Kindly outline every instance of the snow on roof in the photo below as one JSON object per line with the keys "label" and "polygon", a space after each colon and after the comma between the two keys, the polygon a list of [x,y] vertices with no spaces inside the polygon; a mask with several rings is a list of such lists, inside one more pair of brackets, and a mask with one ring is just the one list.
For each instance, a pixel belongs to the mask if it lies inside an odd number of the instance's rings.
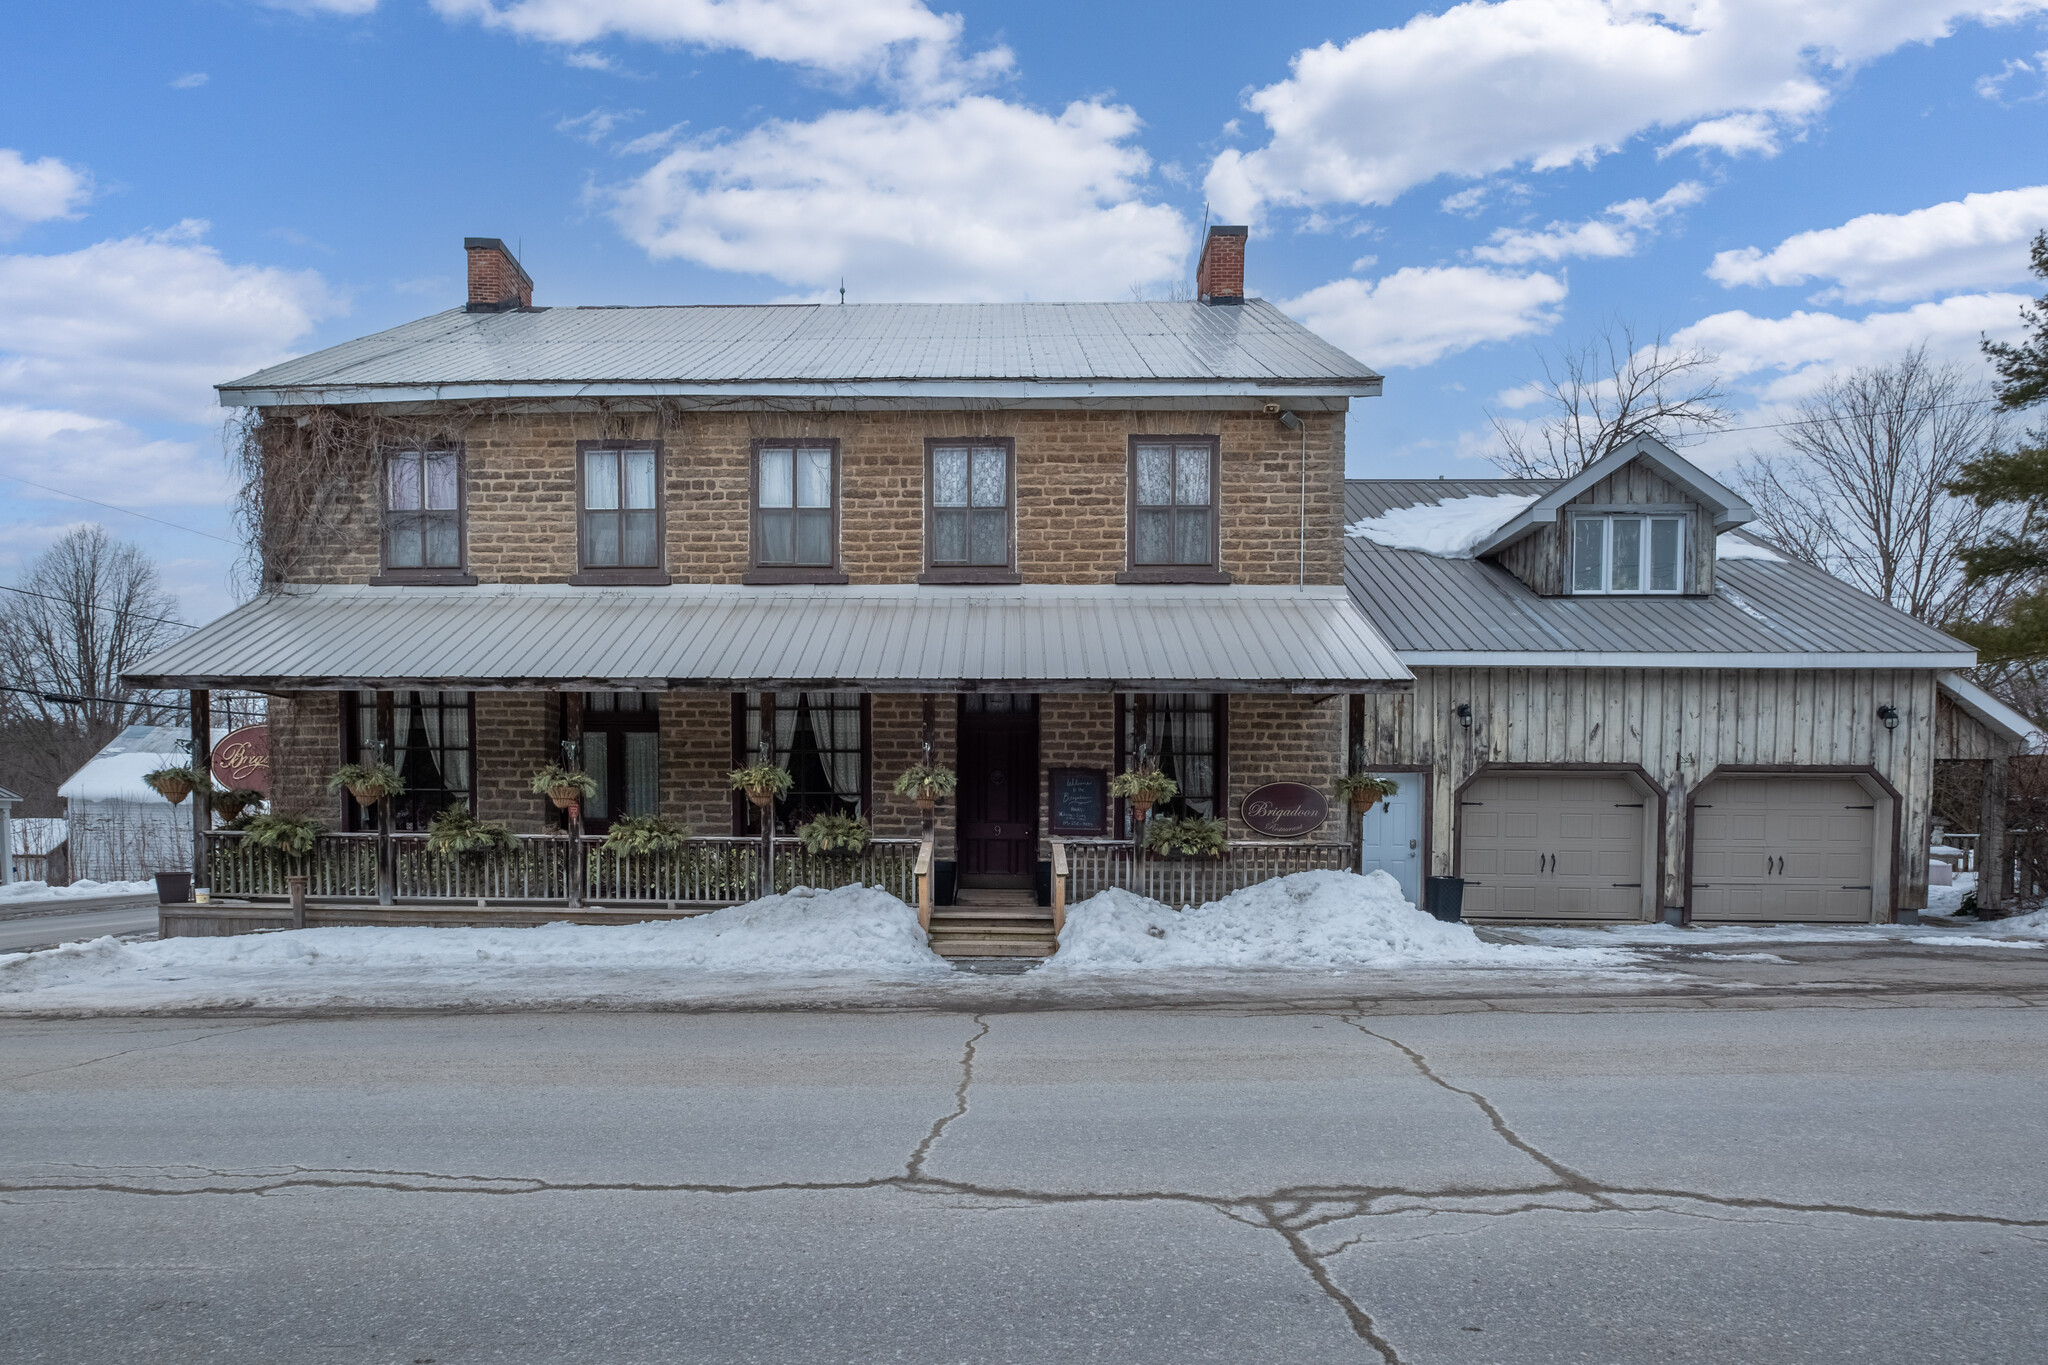
{"label": "snow on roof", "polygon": [[182,760],[182,755],[138,752],[97,756],[59,787],[58,795],[68,801],[123,801],[168,804],[165,799],[142,781],[143,775]]}
{"label": "snow on roof", "polygon": [[142,781],[142,775],[160,768],[187,763],[186,752],[179,741],[186,737],[179,727],[136,724],[127,728],[61,785],[57,794],[66,800],[85,801],[117,800],[164,804],[164,799]]}
{"label": "snow on roof", "polygon": [[1359,521],[1346,527],[1347,536],[1364,538],[1389,548],[1421,551],[1447,558],[1471,558],[1475,546],[1538,499],[1536,494],[1473,495],[1391,509],[1376,517]]}

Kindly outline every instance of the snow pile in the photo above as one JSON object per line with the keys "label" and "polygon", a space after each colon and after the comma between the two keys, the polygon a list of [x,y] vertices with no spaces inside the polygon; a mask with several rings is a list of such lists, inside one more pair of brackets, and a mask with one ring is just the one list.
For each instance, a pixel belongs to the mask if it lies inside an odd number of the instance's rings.
{"label": "snow pile", "polygon": [[1501,945],[1484,942],[1467,925],[1439,922],[1403,900],[1396,880],[1384,871],[1361,875],[1317,870],[1258,884],[1205,905],[1179,911],[1123,890],[1109,889],[1070,907],[1057,954],[1032,972],[1033,976],[1141,972],[1172,969],[1245,968],[1490,966],[1532,968],[1621,966],[1634,960],[1629,954],[1607,949],[1570,949]]}
{"label": "snow pile", "polygon": [[10,1009],[137,1007],[239,1002],[268,1006],[321,1004],[464,1005],[660,999],[677,996],[685,974],[838,974],[947,976],[952,968],[930,950],[913,908],[874,888],[848,887],[823,892],[806,888],[686,919],[614,927],[554,923],[538,928],[463,929],[358,927],[299,930],[220,938],[182,938],[130,944],[104,938],[35,953],[0,955],[0,999]]}
{"label": "snow pile", "polygon": [[33,900],[155,894],[156,886],[153,880],[101,882],[82,880],[64,886],[52,887],[40,880],[24,880],[0,886],[0,901]]}
{"label": "snow pile", "polygon": [[1716,538],[1716,560],[1751,560],[1785,562],[1784,556],[1767,547],[1742,538],[1733,533],[1722,533]]}
{"label": "snow pile", "polygon": [[1913,938],[1909,941],[1917,945],[1945,946],[1988,947],[2035,949],[2042,947],[2042,943],[1996,938],[1990,938],[1949,933],[1941,936]]}
{"label": "snow pile", "polygon": [[1974,894],[1978,875],[1973,871],[1956,873],[1951,883],[1944,885],[1929,885],[1927,906],[1921,913],[1923,917],[1952,916],[1960,912],[1964,900]]}
{"label": "snow pile", "polygon": [[1388,548],[1417,550],[1447,558],[1470,558],[1477,545],[1537,500],[1535,494],[1501,494],[1441,499],[1434,503],[1391,509],[1375,518],[1361,520],[1346,527],[1346,536],[1365,538]]}

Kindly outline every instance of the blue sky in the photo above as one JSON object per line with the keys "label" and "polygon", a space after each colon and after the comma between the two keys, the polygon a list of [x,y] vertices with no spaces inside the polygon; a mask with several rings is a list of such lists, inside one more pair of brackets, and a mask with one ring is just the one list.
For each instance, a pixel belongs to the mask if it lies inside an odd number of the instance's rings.
{"label": "blue sky", "polygon": [[[279,359],[459,303],[465,234],[517,242],[542,304],[709,302],[832,297],[843,274],[850,300],[1124,298],[1186,289],[1202,217],[1252,223],[1248,284],[1388,375],[1385,397],[1361,404],[1349,423],[1352,474],[1479,473],[1538,356],[1620,322],[1716,353],[1745,426],[1771,422],[1830,372],[1887,359],[1917,341],[1972,365],[1979,333],[2011,334],[2028,284],[2024,244],[2048,217],[2048,4],[2024,0],[1670,3],[1652,12],[1621,0],[1481,0],[1461,5],[1133,6],[794,0],[161,0],[7,8],[0,35],[0,475],[0,582],[69,526],[95,519],[156,553],[192,621],[230,605],[229,481],[209,385]],[[1768,428],[1719,436],[1697,452],[1712,467],[1772,444]],[[22,478],[129,510],[114,511],[29,487]]]}

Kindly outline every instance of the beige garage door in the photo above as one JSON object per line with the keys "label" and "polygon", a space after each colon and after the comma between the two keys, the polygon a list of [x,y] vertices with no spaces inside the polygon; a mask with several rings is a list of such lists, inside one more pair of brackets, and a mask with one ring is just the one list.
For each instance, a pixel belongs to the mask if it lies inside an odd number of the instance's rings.
{"label": "beige garage door", "polygon": [[1714,779],[1700,789],[1693,811],[1692,918],[1697,921],[1867,922],[1873,918],[1877,803],[1855,780],[1842,777],[1743,776]]}
{"label": "beige garage door", "polygon": [[1466,882],[1464,911],[1473,918],[1557,921],[1632,921],[1647,918],[1645,848],[1649,801],[1626,776],[1605,773],[1528,773],[1484,775],[1465,788],[1459,806],[1460,870]]}

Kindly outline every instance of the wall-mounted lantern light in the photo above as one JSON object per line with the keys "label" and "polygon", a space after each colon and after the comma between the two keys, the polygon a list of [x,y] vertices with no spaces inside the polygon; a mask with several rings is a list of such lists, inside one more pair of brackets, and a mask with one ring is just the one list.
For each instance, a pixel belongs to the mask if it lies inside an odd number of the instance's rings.
{"label": "wall-mounted lantern light", "polygon": [[1880,706],[1877,710],[1877,714],[1887,730],[1895,730],[1899,723],[1899,714],[1895,706],[1888,704]]}
{"label": "wall-mounted lantern light", "polygon": [[1455,709],[1455,713],[1462,727],[1469,729],[1473,725],[1471,704],[1460,702]]}

